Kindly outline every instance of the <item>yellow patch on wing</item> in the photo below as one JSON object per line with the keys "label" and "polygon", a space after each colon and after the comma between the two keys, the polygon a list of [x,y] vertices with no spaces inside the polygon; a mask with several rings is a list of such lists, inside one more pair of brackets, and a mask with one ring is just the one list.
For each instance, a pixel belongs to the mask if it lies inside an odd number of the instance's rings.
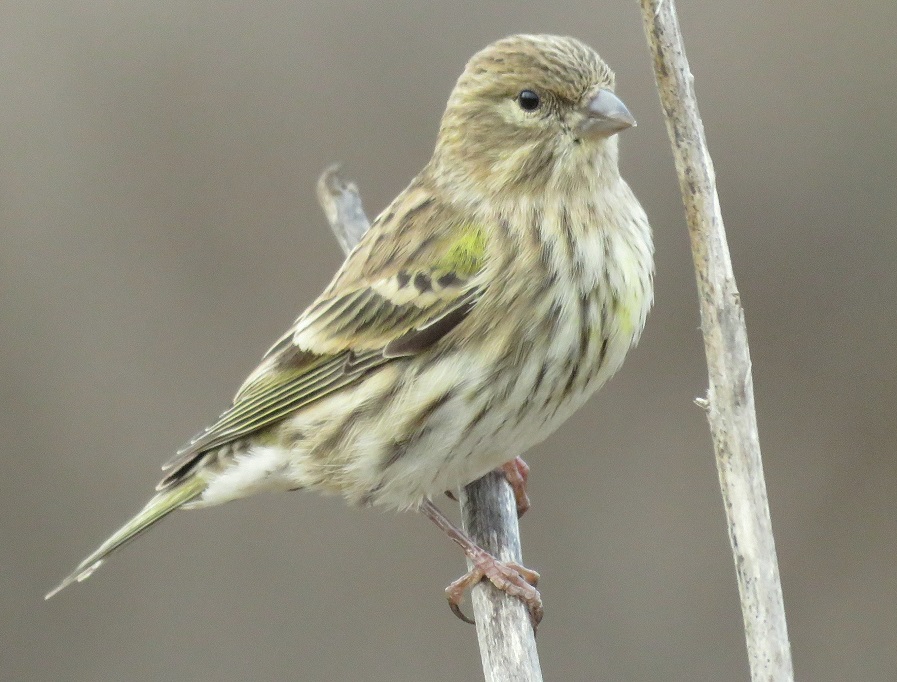
{"label": "yellow patch on wing", "polygon": [[391,263],[387,272],[370,273],[353,288],[332,292],[316,301],[297,322],[294,328],[292,343],[298,348],[315,353],[336,353],[346,350],[360,351],[381,349],[394,340],[416,329],[422,329],[457,308],[466,306],[470,301],[469,295],[476,286],[475,276],[482,268],[486,257],[487,239],[485,229],[473,223],[460,223],[434,241],[429,251],[403,263]]}
{"label": "yellow patch on wing", "polygon": [[460,227],[454,240],[450,241],[444,254],[434,264],[435,269],[453,273],[460,277],[464,278],[472,276],[482,268],[486,253],[487,239],[483,228],[473,223],[469,223]]}

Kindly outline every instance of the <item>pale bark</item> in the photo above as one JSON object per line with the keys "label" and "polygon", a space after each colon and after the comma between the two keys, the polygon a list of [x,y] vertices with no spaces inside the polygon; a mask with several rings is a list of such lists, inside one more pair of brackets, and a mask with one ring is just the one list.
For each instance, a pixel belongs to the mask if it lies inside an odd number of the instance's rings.
{"label": "pale bark", "polygon": [[708,398],[697,401],[705,410],[709,421],[737,575],[752,681],[786,682],[794,679],[783,599],[764,478],[755,411],[750,357],[744,316],[734,276],[715,183],[715,175],[697,105],[692,76],[685,52],[674,0],[641,0],[646,35],[653,55],[655,74],[685,206],[696,275],[709,380]]}

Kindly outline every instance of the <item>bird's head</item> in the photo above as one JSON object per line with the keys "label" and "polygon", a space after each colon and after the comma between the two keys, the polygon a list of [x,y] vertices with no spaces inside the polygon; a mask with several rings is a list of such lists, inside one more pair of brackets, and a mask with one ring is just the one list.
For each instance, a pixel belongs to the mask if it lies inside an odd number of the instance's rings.
{"label": "bird's head", "polygon": [[450,179],[456,189],[459,183],[478,194],[527,192],[550,186],[565,189],[617,173],[616,133],[635,125],[635,120],[614,92],[614,74],[593,49],[573,38],[542,35],[515,35],[495,42],[473,56],[455,85],[442,120],[434,160],[442,176]]}

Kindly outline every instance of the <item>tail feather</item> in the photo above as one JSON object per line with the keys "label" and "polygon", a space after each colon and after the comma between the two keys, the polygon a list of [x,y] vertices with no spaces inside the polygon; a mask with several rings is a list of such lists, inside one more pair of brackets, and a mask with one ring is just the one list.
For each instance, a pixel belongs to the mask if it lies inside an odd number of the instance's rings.
{"label": "tail feather", "polygon": [[149,501],[143,509],[108,539],[95,551],[82,561],[75,570],[56,587],[46,595],[44,599],[49,599],[74,582],[80,582],[88,578],[104,561],[108,556],[132,540],[173,511],[187,503],[202,493],[207,483],[200,477],[194,476],[184,480],[181,484],[157,494]]}

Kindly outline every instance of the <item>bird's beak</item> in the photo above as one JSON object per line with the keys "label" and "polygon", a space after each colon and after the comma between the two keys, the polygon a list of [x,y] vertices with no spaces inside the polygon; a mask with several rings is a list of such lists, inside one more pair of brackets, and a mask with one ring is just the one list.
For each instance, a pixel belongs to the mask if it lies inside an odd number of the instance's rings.
{"label": "bird's beak", "polygon": [[591,138],[605,138],[631,127],[636,126],[636,121],[622,101],[610,90],[602,89],[587,103],[583,110],[584,118],[578,127],[581,136]]}

